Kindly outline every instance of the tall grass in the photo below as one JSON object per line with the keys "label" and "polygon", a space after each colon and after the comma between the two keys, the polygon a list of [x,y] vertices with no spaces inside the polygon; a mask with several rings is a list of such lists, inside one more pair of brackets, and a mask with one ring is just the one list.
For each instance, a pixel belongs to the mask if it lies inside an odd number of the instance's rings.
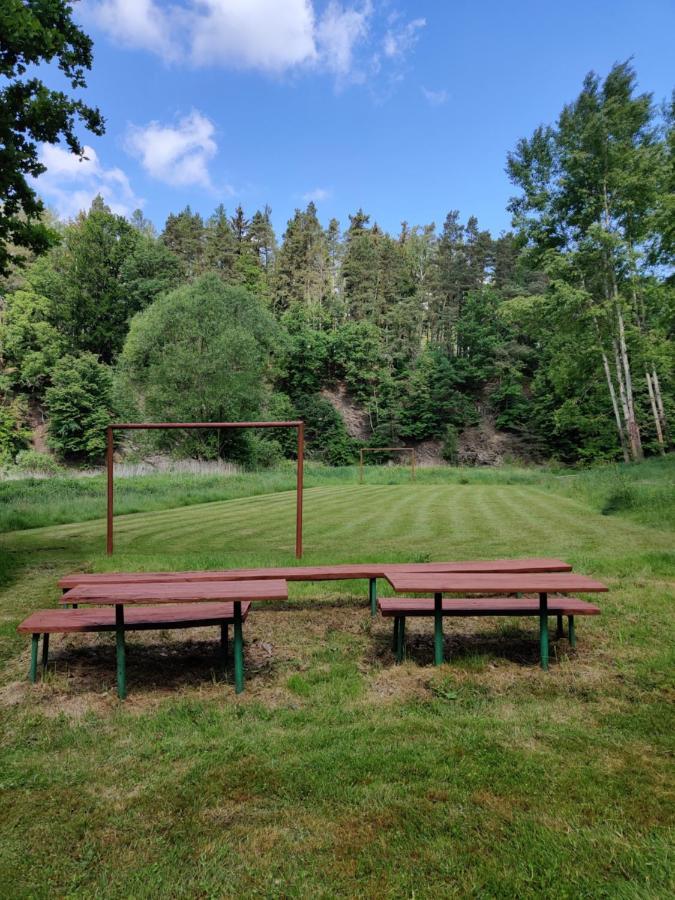
{"label": "tall grass", "polygon": [[[675,527],[675,454],[663,459],[653,459],[638,465],[609,465],[569,474],[551,468],[506,466],[494,468],[424,467],[416,471],[416,484],[499,485],[529,485],[556,492],[588,504],[593,510],[608,515],[618,514],[655,527]],[[186,470],[144,474],[135,469],[117,471],[115,479],[115,513],[122,514],[145,512],[294,490],[296,482],[295,462],[287,462],[276,468],[261,471],[207,472]],[[0,482],[0,532],[86,521],[104,517],[106,509],[105,475],[80,478],[65,474],[46,478],[27,478]],[[305,467],[305,487],[311,487],[358,484],[359,471],[357,466],[331,467],[308,462]],[[409,466],[372,465],[364,467],[364,483],[368,485],[410,484],[411,474]]]}

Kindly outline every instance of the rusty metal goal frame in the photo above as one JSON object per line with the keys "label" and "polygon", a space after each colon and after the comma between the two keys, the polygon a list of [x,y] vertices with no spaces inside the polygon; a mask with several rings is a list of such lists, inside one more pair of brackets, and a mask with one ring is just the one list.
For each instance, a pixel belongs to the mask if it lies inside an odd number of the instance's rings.
{"label": "rusty metal goal frame", "polygon": [[300,420],[284,421],[246,422],[134,423],[115,423],[107,426],[106,433],[107,515],[107,555],[113,554],[114,489],[114,431],[141,430],[203,429],[207,428],[222,429],[283,428],[297,428],[297,466],[296,489],[296,528],[295,557],[300,560],[303,550],[303,485],[304,463],[304,422]]}
{"label": "rusty metal goal frame", "polygon": [[381,447],[369,448],[360,448],[359,453],[359,483],[363,484],[364,462],[364,453],[405,452],[410,453],[411,467],[411,481],[415,481],[416,469],[416,460],[415,449],[412,447]]}

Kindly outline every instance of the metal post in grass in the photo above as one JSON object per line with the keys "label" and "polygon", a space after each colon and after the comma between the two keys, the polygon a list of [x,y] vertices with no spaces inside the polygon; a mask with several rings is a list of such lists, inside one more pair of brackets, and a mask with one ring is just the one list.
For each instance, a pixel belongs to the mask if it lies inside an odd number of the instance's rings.
{"label": "metal post in grass", "polygon": [[369,583],[369,594],[371,614],[372,617],[375,617],[377,612],[377,578],[370,578]]}
{"label": "metal post in grass", "polygon": [[434,593],[434,665],[441,665],[443,662],[443,628],[442,605],[442,593]]}
{"label": "metal post in grass", "polygon": [[115,604],[116,644],[117,691],[119,699],[124,700],[126,697],[126,671],[125,648],[124,609],[123,604]]}
{"label": "metal post in grass", "polygon": [[396,647],[397,662],[400,663],[404,661],[405,653],[405,633],[406,617],[402,615],[399,620],[397,635],[397,649]]}
{"label": "metal post in grass", "polygon": [[114,431],[119,430],[195,429],[214,428],[219,432],[224,429],[277,428],[297,428],[297,460],[296,507],[295,557],[301,559],[303,551],[303,489],[304,467],[304,422],[300,420],[290,421],[240,422],[215,422],[134,423],[117,423],[109,425],[106,430],[107,507],[107,526],[106,543],[107,555],[112,555],[114,547],[113,531],[114,511],[114,491],[113,486],[114,464]]}
{"label": "metal post in grass", "polygon": [[540,623],[540,664],[543,671],[548,669],[549,650],[548,619],[547,593],[539,593],[540,607],[540,613],[539,617]]}
{"label": "metal post in grass", "polygon": [[234,601],[234,663],[235,685],[235,692],[238,694],[244,691],[244,667],[243,644],[242,617],[241,601]]}
{"label": "metal post in grass", "polygon": [[37,677],[37,667],[38,653],[39,639],[40,635],[34,633],[31,637],[31,653],[29,673],[29,679],[32,684],[35,684]]}
{"label": "metal post in grass", "polygon": [[568,618],[568,639],[571,647],[576,649],[576,640],[575,625],[574,616],[570,615]]}
{"label": "metal post in grass", "polygon": [[42,666],[43,678],[48,665],[49,649],[49,633],[45,632],[43,635],[42,654]]}

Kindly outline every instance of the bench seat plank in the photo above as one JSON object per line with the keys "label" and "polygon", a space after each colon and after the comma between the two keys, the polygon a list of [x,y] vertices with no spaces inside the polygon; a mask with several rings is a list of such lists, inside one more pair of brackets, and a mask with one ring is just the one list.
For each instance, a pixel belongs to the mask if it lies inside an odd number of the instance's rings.
{"label": "bench seat plank", "polygon": [[299,566],[199,571],[166,572],[72,573],[60,579],[59,587],[66,590],[82,585],[93,584],[133,584],[169,582],[200,582],[234,580],[284,579],[290,581],[344,580],[386,577],[385,572],[508,572],[512,573],[569,572],[572,568],[567,562],[553,558],[528,558],[523,559],[489,560],[451,562],[342,564],[322,566]]}
{"label": "bench seat plank", "polygon": [[[160,606],[133,606],[125,609],[124,630],[155,630],[229,624],[234,621],[234,604],[230,602],[208,603],[164,604]],[[67,609],[51,609],[36,611],[18,626],[18,632],[33,634],[93,632],[115,631],[115,608],[105,607],[101,608]],[[242,601],[242,620],[247,617],[251,603]]]}
{"label": "bench seat plank", "polygon": [[[513,616],[540,615],[539,598],[488,597],[490,598],[443,598],[442,606],[443,616]],[[381,613],[384,617],[407,616],[434,616],[434,600],[430,598],[395,598],[379,598],[378,605]],[[553,615],[600,615],[600,610],[597,606],[573,597],[562,597],[548,596],[548,614]]]}

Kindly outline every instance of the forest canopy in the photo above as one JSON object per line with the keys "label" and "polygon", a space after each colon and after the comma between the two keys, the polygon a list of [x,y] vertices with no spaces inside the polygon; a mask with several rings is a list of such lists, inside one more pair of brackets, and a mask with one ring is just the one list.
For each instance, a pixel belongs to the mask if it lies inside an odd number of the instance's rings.
{"label": "forest canopy", "polygon": [[[356,210],[346,223],[320,221],[314,203],[295,211],[280,239],[274,234],[269,207],[247,214],[241,205],[229,212],[221,205],[206,219],[189,207],[170,215],[159,235],[138,211],[130,220],[114,214],[100,197],[73,221],[57,224],[58,243],[4,279],[0,324],[0,457],[9,462],[27,444],[36,413],[47,417],[50,446],[64,460],[97,461],[102,448],[94,433],[114,416],[191,420],[297,416],[307,420],[310,452],[332,464],[353,461],[358,447],[430,442],[454,460],[463,434],[486,427],[510,436],[513,449],[530,460],[555,459],[565,463],[618,459],[633,460],[668,449],[674,408],[673,337],[675,284],[673,278],[674,102],[659,108],[650,95],[637,93],[635,73],[628,63],[616,65],[604,80],[592,72],[556,121],[519,141],[506,162],[514,193],[510,206],[514,230],[496,236],[451,208],[441,225],[402,223],[397,234],[385,233],[368,211]],[[294,453],[282,436],[189,439],[163,435],[160,447],[194,455],[268,461]],[[360,414],[358,429],[344,419],[344,404]]]}

